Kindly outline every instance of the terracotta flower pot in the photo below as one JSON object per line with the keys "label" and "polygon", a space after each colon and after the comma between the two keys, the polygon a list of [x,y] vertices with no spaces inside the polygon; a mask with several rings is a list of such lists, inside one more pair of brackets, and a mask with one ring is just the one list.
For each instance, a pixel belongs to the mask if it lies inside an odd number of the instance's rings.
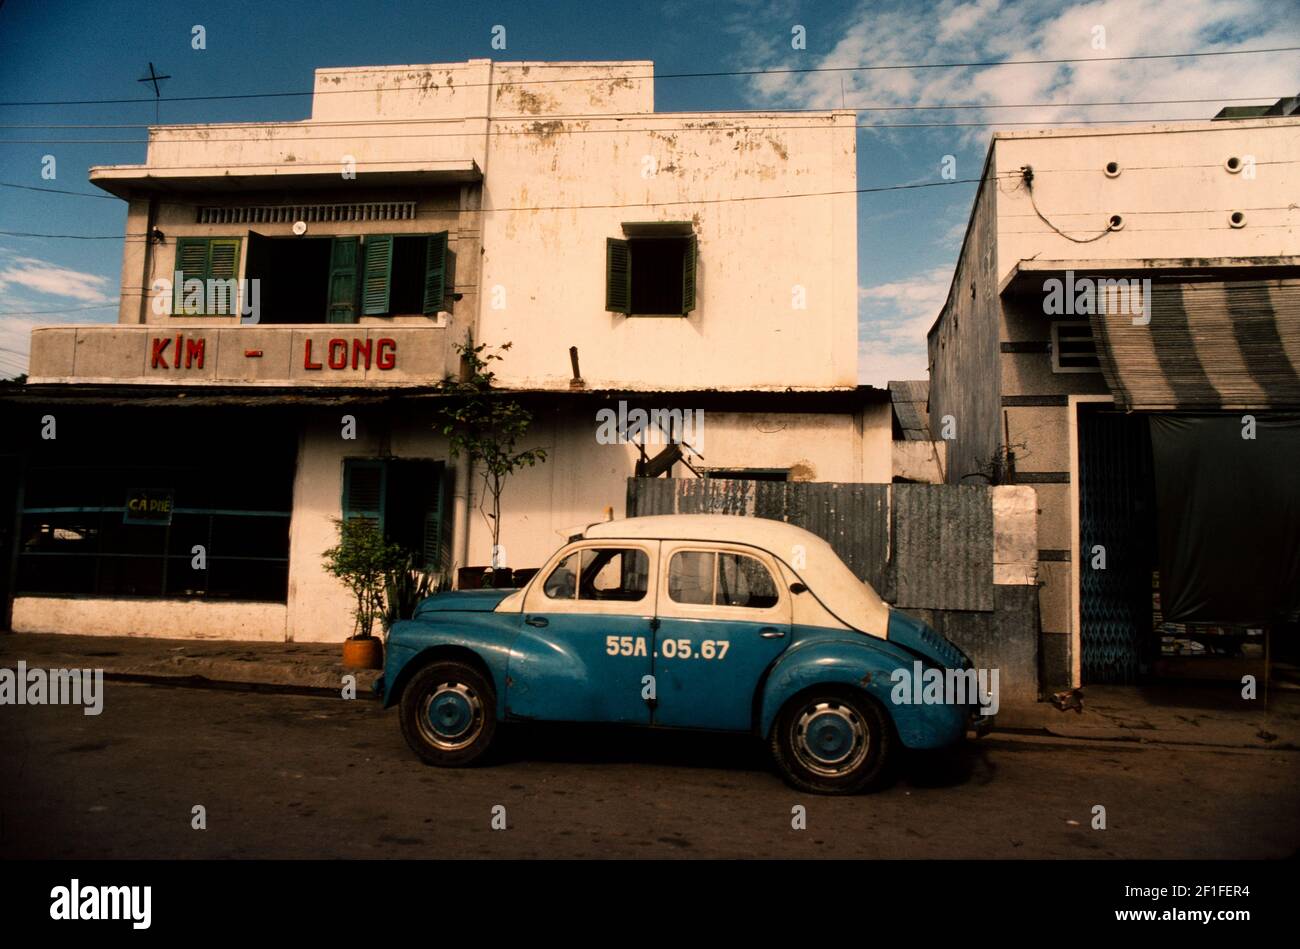
{"label": "terracotta flower pot", "polygon": [[383,648],[382,643],[377,637],[368,638],[348,638],[343,645],[343,663],[345,667],[359,669],[383,669]]}

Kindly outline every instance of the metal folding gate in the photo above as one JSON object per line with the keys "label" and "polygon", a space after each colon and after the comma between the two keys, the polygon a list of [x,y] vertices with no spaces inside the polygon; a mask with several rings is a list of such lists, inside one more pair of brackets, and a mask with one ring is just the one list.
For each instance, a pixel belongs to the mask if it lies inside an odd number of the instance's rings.
{"label": "metal folding gate", "polygon": [[1083,683],[1134,683],[1149,667],[1155,641],[1152,623],[1152,575],[1155,559],[1155,511],[1150,437],[1147,417],[1081,405],[1078,423],[1079,449],[1081,667]]}

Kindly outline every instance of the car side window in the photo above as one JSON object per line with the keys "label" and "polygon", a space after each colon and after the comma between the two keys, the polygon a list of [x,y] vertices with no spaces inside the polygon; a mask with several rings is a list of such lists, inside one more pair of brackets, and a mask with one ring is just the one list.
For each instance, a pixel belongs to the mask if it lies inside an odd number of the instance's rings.
{"label": "car side window", "polygon": [[547,577],[542,589],[548,599],[558,600],[609,601],[634,602],[643,599],[648,591],[649,559],[645,552],[636,548],[586,548],[570,554],[560,561]]}
{"label": "car side window", "polygon": [[577,585],[576,581],[578,565],[580,557],[578,551],[570,554],[560,561],[547,577],[542,588],[548,599],[573,599],[576,594]]}
{"label": "car side window", "polygon": [[779,602],[779,595],[771,574],[761,561],[751,556],[731,552],[679,551],[671,557],[668,574],[668,594],[673,601],[690,605],[710,605],[764,609],[771,608]]}
{"label": "car side window", "polygon": [[735,553],[721,553],[719,557],[717,576],[717,605],[766,609],[775,606],[779,599],[777,588],[767,568],[757,558]]}
{"label": "car side window", "polygon": [[672,555],[668,575],[668,590],[670,598],[676,602],[691,605],[711,605],[713,601],[713,591],[716,554],[702,551],[682,551]]}

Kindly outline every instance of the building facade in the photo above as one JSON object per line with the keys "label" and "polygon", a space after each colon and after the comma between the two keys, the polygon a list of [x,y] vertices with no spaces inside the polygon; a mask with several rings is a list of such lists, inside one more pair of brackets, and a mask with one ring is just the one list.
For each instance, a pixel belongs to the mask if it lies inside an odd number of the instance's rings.
{"label": "building facade", "polygon": [[309,641],[340,641],[352,631],[349,595],[321,567],[340,518],[364,514],[440,572],[494,561],[480,473],[450,453],[438,422],[439,383],[462,372],[461,346],[470,340],[492,347],[496,384],[531,410],[535,422],[520,447],[544,447],[548,460],[507,480],[497,562],[535,568],[575,527],[623,512],[628,478],[663,446],[601,436],[601,419],[639,410],[704,423],[670,472],[777,479],[889,483],[896,473],[889,393],[856,385],[857,271],[854,113],[655,113],[652,63],[498,63],[479,59],[464,63],[318,70],[307,121],[152,127],[144,164],[92,168],[91,182],[127,202],[120,311],[116,325],[63,325],[33,331],[29,382],[11,401],[22,409],[6,476],[17,484],[6,596],[15,630]]}
{"label": "building facade", "polygon": [[[991,144],[948,298],[928,336],[930,431],[947,442],[947,482],[1031,484],[1037,491],[1042,678],[1051,689],[1097,682],[1132,682],[1159,671],[1174,642],[1198,638],[1239,647],[1253,627],[1294,628],[1300,560],[1294,537],[1294,460],[1299,444],[1293,413],[1300,405],[1300,120],[1290,99],[1268,114],[1190,123],[999,132]],[[1205,495],[1222,493],[1217,522]],[[1230,442],[1216,454],[1210,443],[1226,432]],[[1260,568],[1244,576],[1233,560]],[[1236,592],[1213,589],[1217,575]],[[1239,499],[1269,499],[1256,509]],[[1234,535],[1232,521],[1253,540]]]}

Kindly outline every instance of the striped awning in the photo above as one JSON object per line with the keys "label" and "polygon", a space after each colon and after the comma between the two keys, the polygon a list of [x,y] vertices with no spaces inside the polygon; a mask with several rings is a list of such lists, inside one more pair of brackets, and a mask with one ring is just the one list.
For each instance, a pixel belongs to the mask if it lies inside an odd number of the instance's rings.
{"label": "striped awning", "polygon": [[1132,410],[1206,409],[1300,409],[1300,279],[1158,282],[1151,284],[1149,306],[1129,306],[1091,315],[1090,321],[1102,372],[1119,406]]}

